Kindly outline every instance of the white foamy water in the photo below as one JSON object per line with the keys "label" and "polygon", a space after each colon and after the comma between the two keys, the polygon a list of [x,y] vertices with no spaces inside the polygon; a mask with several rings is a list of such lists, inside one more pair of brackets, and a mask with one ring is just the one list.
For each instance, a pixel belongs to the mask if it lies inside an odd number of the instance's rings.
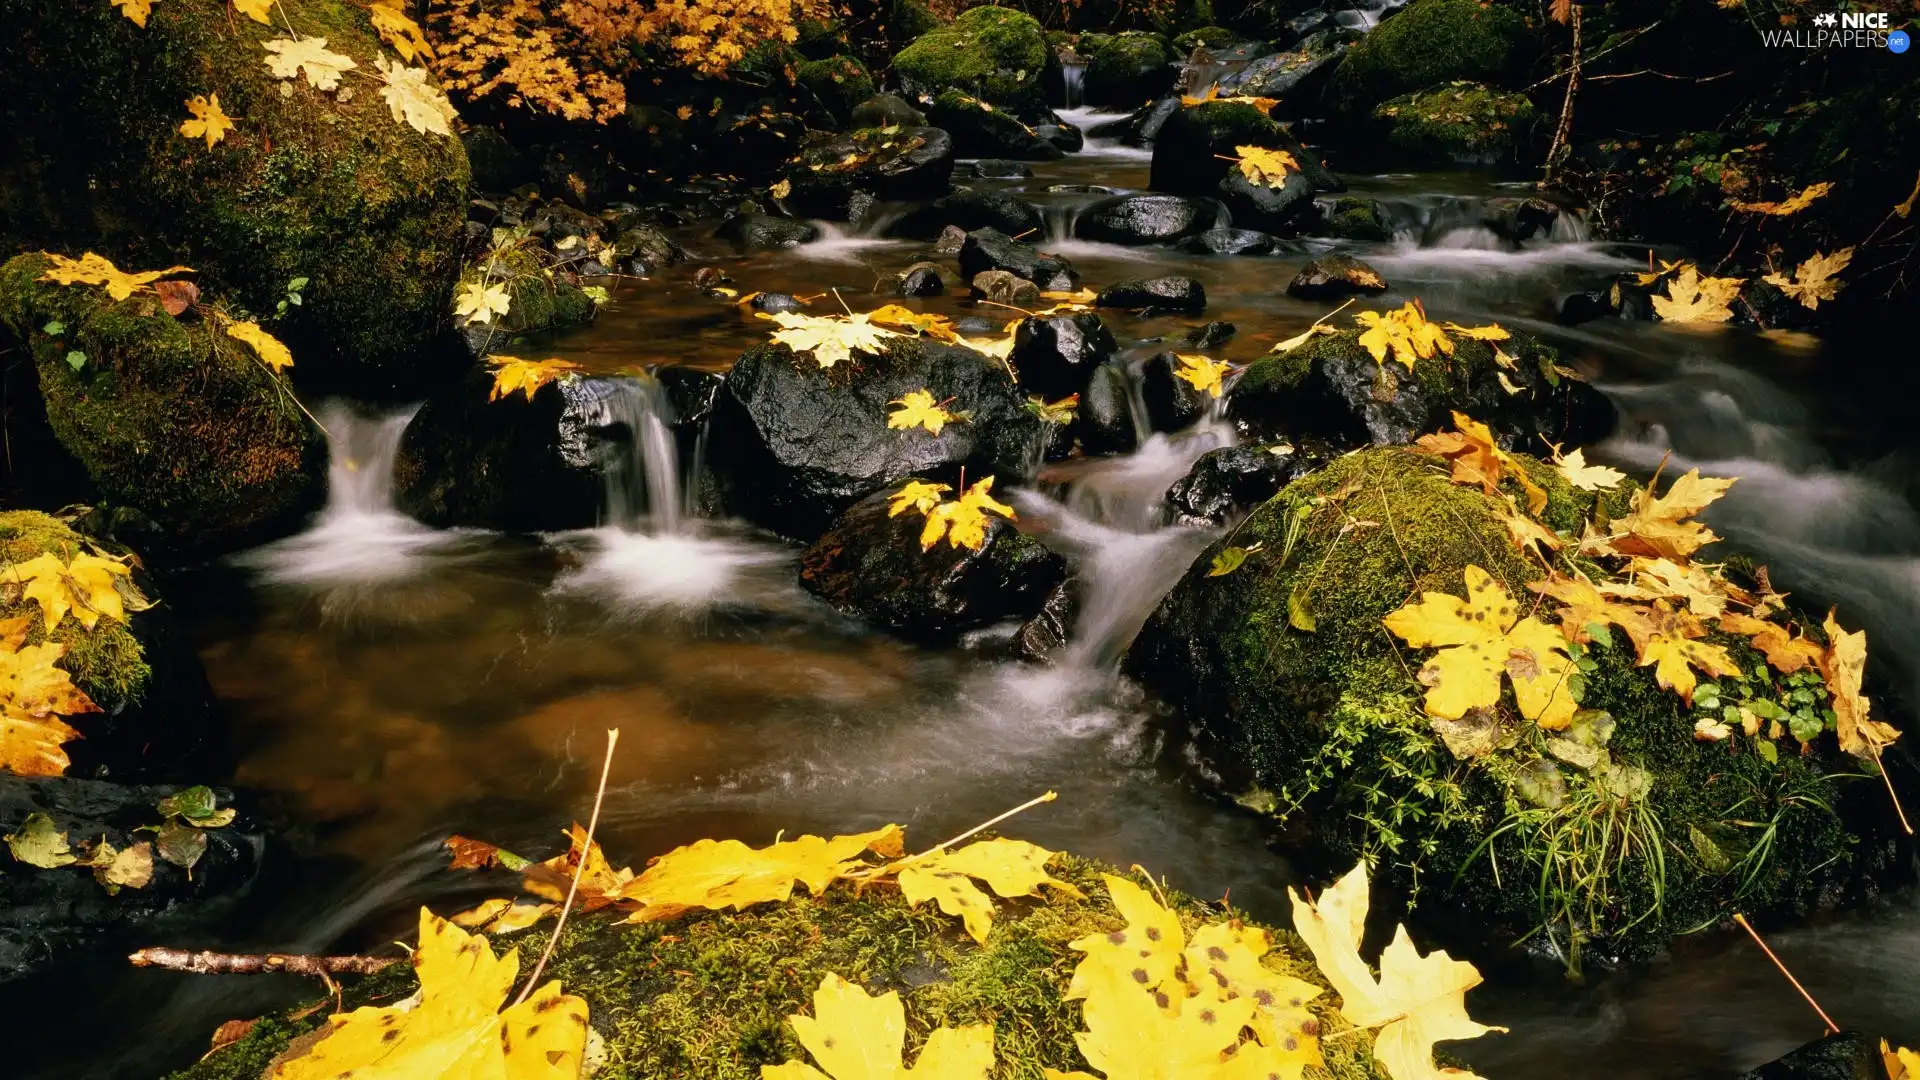
{"label": "white foamy water", "polygon": [[1152,157],[1152,148],[1129,146],[1116,139],[1096,138],[1086,134],[1096,125],[1126,119],[1133,114],[1125,112],[1109,112],[1087,107],[1077,107],[1054,110],[1064,121],[1080,129],[1085,137],[1083,149],[1073,156],[1079,159],[1106,159],[1120,161],[1149,162]]}
{"label": "white foamy water", "polygon": [[776,545],[737,538],[680,533],[652,534],[612,526],[556,535],[550,540],[580,557],[579,565],[562,573],[553,586],[556,592],[592,598],[621,613],[635,615],[662,613],[686,615],[722,609],[766,608],[790,602],[795,590],[791,583],[793,553]]}
{"label": "white foamy water", "polygon": [[813,221],[820,232],[819,238],[790,249],[798,257],[812,261],[858,264],[880,255],[904,253],[915,247],[913,243],[877,236],[867,235],[843,223],[824,221]]}

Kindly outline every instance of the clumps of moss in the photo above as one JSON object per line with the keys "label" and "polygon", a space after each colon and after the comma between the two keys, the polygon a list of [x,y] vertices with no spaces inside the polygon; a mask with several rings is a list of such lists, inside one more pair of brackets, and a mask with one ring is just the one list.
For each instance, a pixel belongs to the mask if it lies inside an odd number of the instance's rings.
{"label": "clumps of moss", "polygon": [[1394,98],[1374,108],[1373,119],[1385,128],[1387,144],[1414,160],[1471,164],[1490,164],[1514,160],[1529,141],[1539,119],[1531,101],[1523,94],[1495,90],[1478,83],[1457,82]]}
{"label": "clumps of moss", "polygon": [[[910,909],[892,886],[875,886],[860,894],[841,884],[817,898],[804,896],[735,913],[705,913],[663,923],[623,926],[604,913],[571,921],[547,971],[590,1004],[593,1025],[606,1039],[609,1063],[597,1076],[605,1080],[674,1077],[683,1080],[758,1080],[761,1066],[808,1058],[785,1018],[811,1009],[811,995],[826,973],[836,973],[876,993],[898,991],[905,1005],[909,1061],[934,1027],[986,1023],[994,1027],[998,1080],[1038,1080],[1044,1068],[1070,1070],[1082,1064],[1073,1035],[1081,1029],[1080,1006],[1062,998],[1081,955],[1066,946],[1079,937],[1121,928],[1099,876],[1114,869],[1066,855],[1050,869],[1086,894],[1082,899],[1051,891],[1045,900],[997,901],[994,927],[985,946],[976,945],[955,920],[930,904]],[[255,1028],[243,1041],[174,1076],[174,1080],[253,1080],[262,1064],[315,1021],[274,1021]],[[1361,1034],[1326,1039],[1327,1073],[1336,1080],[1376,1080],[1369,1038]],[[1269,966],[1325,986],[1301,941],[1278,931]],[[410,992],[411,972],[400,966],[354,988],[348,1006],[375,995],[388,1000]],[[1190,929],[1224,914],[1218,908],[1172,893],[1168,896]],[[1349,1030],[1330,992],[1313,1004],[1327,1032]],[[540,926],[502,942],[536,953],[551,926]]]}
{"label": "clumps of moss", "polygon": [[1342,196],[1335,200],[1325,216],[1325,231],[1327,235],[1363,242],[1383,242],[1393,239],[1393,233],[1377,201],[1369,198],[1354,196]]}
{"label": "clumps of moss", "polygon": [[299,406],[287,384],[264,367],[247,346],[217,330],[209,319],[170,317],[151,292],[116,302],[92,286],[63,286],[39,280],[51,263],[42,255],[27,253],[0,266],[0,323],[28,347],[34,364],[49,426],[60,444],[81,466],[104,501],[138,510],[156,527],[154,554],[173,555],[230,549],[287,527],[316,506],[322,492],[324,448],[320,432]]}
{"label": "clumps of moss", "polygon": [[[66,646],[65,654],[55,663],[70,674],[75,684],[104,710],[117,712],[140,703],[152,673],[142,644],[125,623],[101,618],[92,629],[85,628],[77,618],[64,618],[50,635],[39,606],[16,589],[0,583],[0,621],[29,615],[25,645],[39,645],[49,641]],[[0,565],[24,563],[49,552],[65,562],[96,544],[55,517],[35,511],[0,512]]]}
{"label": "clumps of moss", "polygon": [[1374,105],[1406,93],[1460,79],[1497,84],[1520,67],[1533,43],[1522,15],[1506,6],[1469,0],[1416,0],[1375,28],[1346,54],[1329,87],[1329,99],[1349,116],[1363,116]]}
{"label": "clumps of moss", "polygon": [[1045,107],[1039,84],[1050,53],[1040,26],[1032,17],[1009,8],[986,6],[969,9],[948,25],[926,33],[894,57],[892,67],[914,94],[929,98],[946,89],[958,89],[1019,115],[1035,115]]}
{"label": "clumps of moss", "polygon": [[492,286],[504,285],[511,300],[507,314],[493,316],[491,323],[474,325],[471,329],[516,336],[565,328],[591,322],[595,309],[594,302],[580,286],[555,275],[544,265],[534,245],[510,239],[498,245],[484,259],[462,272],[461,289],[473,284]]}
{"label": "clumps of moss", "polygon": [[845,56],[835,56],[824,59],[802,61],[795,65],[795,82],[823,109],[842,124],[849,122],[854,108],[874,95],[876,89],[873,79],[865,67],[856,59]]}
{"label": "clumps of moss", "polygon": [[1175,55],[1160,35],[1140,32],[1126,32],[1104,39],[1090,55],[1084,81],[1086,99],[1090,104],[1132,107],[1165,92],[1173,84]]}

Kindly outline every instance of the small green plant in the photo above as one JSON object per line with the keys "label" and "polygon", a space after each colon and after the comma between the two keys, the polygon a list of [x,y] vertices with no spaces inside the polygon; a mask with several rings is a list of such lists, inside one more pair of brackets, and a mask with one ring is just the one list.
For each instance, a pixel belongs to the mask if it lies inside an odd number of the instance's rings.
{"label": "small green plant", "polygon": [[1782,677],[1764,664],[1757,664],[1751,670],[1713,682],[1702,682],[1696,689],[1693,703],[1696,729],[1724,738],[1738,731],[1753,741],[1754,751],[1770,762],[1777,763],[1780,755],[1774,741],[1788,734],[1804,745],[1824,732],[1836,729],[1837,718],[1830,705],[1831,695],[1820,674],[1809,667]]}
{"label": "small green plant", "polygon": [[303,302],[303,291],[309,283],[309,278],[301,276],[293,278],[287,283],[285,297],[276,303],[276,314],[280,317],[285,317],[291,308],[301,306]]}

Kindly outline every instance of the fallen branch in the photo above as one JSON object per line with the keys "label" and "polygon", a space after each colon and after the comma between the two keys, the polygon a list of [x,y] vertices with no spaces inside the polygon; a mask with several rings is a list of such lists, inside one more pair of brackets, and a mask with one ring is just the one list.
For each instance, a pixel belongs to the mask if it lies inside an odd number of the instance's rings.
{"label": "fallen branch", "polygon": [[270,953],[266,954],[235,954],[156,947],[142,949],[129,955],[129,960],[135,967],[150,967],[195,974],[238,974],[289,973],[324,979],[340,974],[372,974],[400,961],[403,957],[380,957],[365,955],[327,956]]}
{"label": "fallen branch", "polygon": [[1841,1030],[1813,997],[1758,934],[1742,913],[1734,913],[1733,920],[1743,928],[1793,987],[1813,1009],[1823,1022],[1830,1034],[1838,1034]]}

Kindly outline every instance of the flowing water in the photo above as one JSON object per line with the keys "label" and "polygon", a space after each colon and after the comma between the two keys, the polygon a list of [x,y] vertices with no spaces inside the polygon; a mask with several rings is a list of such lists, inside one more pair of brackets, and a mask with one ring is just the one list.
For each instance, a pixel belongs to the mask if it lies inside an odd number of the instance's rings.
{"label": "flowing water", "polygon": [[[1160,494],[1232,430],[1212,417],[1183,433],[1151,435],[1128,457],[1050,467],[1011,500],[1071,562],[1082,600],[1064,659],[1051,669],[1011,665],[984,648],[910,646],[867,631],[806,596],[795,583],[797,551],[738,523],[701,519],[687,498],[699,461],[680,461],[657,386],[635,379],[604,399],[605,419],[634,431],[632,458],[610,469],[601,527],[542,538],[427,530],[392,510],[390,468],[406,418],[332,406],[322,414],[333,443],[330,502],[305,533],[175,581],[170,594],[190,626],[234,733],[235,785],[274,794],[302,821],[311,851],[275,862],[257,892],[218,924],[169,929],[167,944],[298,951],[364,948],[404,935],[423,901],[446,911],[479,896],[470,878],[445,872],[438,842],[453,830],[535,854],[557,849],[563,824],[586,813],[607,727],[623,729],[600,835],[610,855],[633,863],[703,835],[767,842],[780,830],[847,831],[901,821],[923,842],[945,837],[1049,788],[1062,797],[1011,826],[1022,838],[1164,873],[1177,887],[1282,920],[1291,867],[1268,826],[1213,795],[1170,721],[1113,671],[1128,639],[1213,534],[1160,524]],[[1228,259],[1071,241],[1073,218],[1095,195],[1048,189],[1092,184],[1123,192],[1145,187],[1147,152],[1098,141],[1027,180],[992,182],[1041,204],[1054,230],[1046,246],[1072,258],[1090,283],[1174,273],[1201,278],[1211,301],[1204,317],[1108,316],[1123,343],[1179,334],[1210,318],[1235,322],[1240,333],[1216,354],[1244,362],[1327,312],[1284,295],[1282,285],[1312,253],[1337,246],[1368,258],[1395,286],[1382,304],[1418,295],[1436,317],[1504,324],[1549,335],[1621,404],[1622,432],[1594,455],[1647,474],[1661,459],[1743,479],[1708,516],[1731,543],[1768,561],[1781,585],[1843,604],[1920,701],[1920,530],[1910,450],[1859,447],[1804,342],[1612,322],[1567,330],[1546,321],[1556,294],[1646,261],[1649,252],[1595,242],[1574,219],[1524,246],[1502,241],[1481,223],[1486,200],[1519,190],[1479,175],[1429,173],[1347,178],[1388,207],[1396,239],[1371,245],[1310,242],[1274,259]],[[1486,948],[1474,956],[1491,973],[1474,1011],[1515,1031],[1454,1048],[1494,1079],[1596,1075],[1649,1080],[1747,1068],[1819,1034],[1819,1025],[1747,944],[1712,934],[1683,942],[1663,963],[1568,985],[1553,967]],[[308,992],[299,982],[199,979],[127,969],[83,960],[31,985],[4,1014],[21,1029],[63,1034],[26,1045],[25,1076],[147,1076],[192,1058],[217,1022],[258,1013]],[[1863,1029],[1920,1042],[1920,914],[1911,896],[1778,935],[1773,943],[1830,1012]],[[596,326],[554,343],[552,352],[606,373],[673,362],[720,370],[766,330],[728,303],[701,296],[682,266],[651,280],[622,284]],[[740,287],[880,303],[891,275],[930,253],[926,245],[836,228],[798,250],[737,256],[695,231],[680,239]],[[952,315],[989,314],[953,296],[912,303]]]}

